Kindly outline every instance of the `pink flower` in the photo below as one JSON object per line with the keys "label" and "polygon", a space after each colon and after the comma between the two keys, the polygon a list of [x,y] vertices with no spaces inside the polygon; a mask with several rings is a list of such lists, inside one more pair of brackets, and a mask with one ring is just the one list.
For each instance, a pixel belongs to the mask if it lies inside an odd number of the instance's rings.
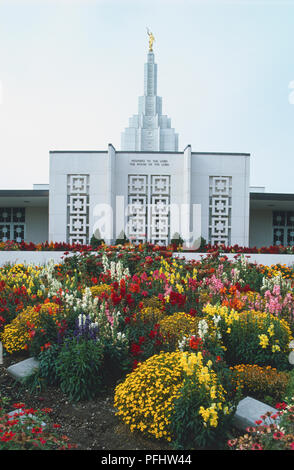
{"label": "pink flower", "polygon": [[263,450],[262,446],[260,444],[256,443],[255,442],[252,446],[252,450]]}
{"label": "pink flower", "polygon": [[277,440],[281,439],[282,436],[283,438],[284,434],[284,433],[280,431],[278,431],[274,433],[273,436],[274,439]]}

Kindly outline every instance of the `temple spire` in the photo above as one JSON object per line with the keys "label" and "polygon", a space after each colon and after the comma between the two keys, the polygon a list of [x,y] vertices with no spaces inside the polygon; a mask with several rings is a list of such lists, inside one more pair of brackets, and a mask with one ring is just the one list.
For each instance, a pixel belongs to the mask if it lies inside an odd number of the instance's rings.
{"label": "temple spire", "polygon": [[169,117],[162,114],[162,98],[157,95],[157,66],[154,55],[153,49],[154,35],[147,30],[149,37],[149,48],[147,56],[147,61],[144,66],[144,95],[138,98],[138,114],[132,116],[129,120],[129,127],[122,133],[121,146],[122,150],[137,151],[178,151],[178,136],[173,128],[171,128],[171,121]]}

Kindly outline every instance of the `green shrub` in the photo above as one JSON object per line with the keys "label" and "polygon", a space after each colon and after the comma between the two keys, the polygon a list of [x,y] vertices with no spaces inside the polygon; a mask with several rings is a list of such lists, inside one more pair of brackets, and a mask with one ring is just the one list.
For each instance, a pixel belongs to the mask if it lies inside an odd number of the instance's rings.
{"label": "green shrub", "polygon": [[38,357],[39,363],[39,374],[42,379],[44,379],[47,384],[53,385],[58,383],[58,376],[56,367],[57,365],[57,360],[60,349],[60,346],[57,344],[53,344],[49,348],[44,350],[40,353]]}
{"label": "green shrub", "polygon": [[67,338],[64,342],[58,355],[56,363],[56,370],[61,390],[68,396],[71,401],[89,400],[94,398],[100,390],[102,380],[101,378],[103,359],[103,347],[99,341],[95,340],[73,337],[75,338]]}
{"label": "green shrub", "polygon": [[98,238],[93,234],[90,240],[90,244],[94,250],[100,246],[104,243],[105,243],[103,239],[99,238]]}

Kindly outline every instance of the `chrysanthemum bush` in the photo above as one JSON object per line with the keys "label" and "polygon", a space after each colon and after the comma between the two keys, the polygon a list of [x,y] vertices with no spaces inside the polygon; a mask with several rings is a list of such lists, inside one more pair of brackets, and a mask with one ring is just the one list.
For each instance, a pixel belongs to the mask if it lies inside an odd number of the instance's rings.
{"label": "chrysanthemum bush", "polygon": [[176,346],[181,339],[189,334],[194,334],[197,332],[199,319],[188,314],[184,312],[178,312],[165,317],[159,321],[159,327],[160,331],[164,338],[167,344],[172,346]]}
{"label": "chrysanthemum bush", "polygon": [[243,396],[250,396],[263,401],[271,401],[270,405],[273,405],[284,397],[286,393],[289,381],[289,373],[284,371],[278,371],[277,369],[270,366],[259,366],[256,364],[240,364],[229,368],[233,371],[232,382],[236,388],[237,388],[241,391]]}
{"label": "chrysanthemum bush", "polygon": [[12,321],[12,322],[5,326],[3,333],[1,337],[3,344],[8,353],[13,353],[28,350],[34,341],[35,348],[34,351],[38,350],[38,351],[51,341],[57,338],[57,329],[64,317],[62,308],[58,305],[51,302],[27,307],[16,316]]}
{"label": "chrysanthemum bush", "polygon": [[139,365],[137,369],[127,376],[125,380],[116,387],[114,403],[118,414],[123,421],[130,426],[131,431],[140,431],[149,436],[174,442],[178,447],[186,447],[191,445],[193,448],[215,442],[216,437],[227,424],[228,419],[232,414],[233,406],[226,402],[226,392],[212,367],[212,362],[204,360],[201,352],[191,353],[178,351],[170,353],[163,353],[154,356]]}

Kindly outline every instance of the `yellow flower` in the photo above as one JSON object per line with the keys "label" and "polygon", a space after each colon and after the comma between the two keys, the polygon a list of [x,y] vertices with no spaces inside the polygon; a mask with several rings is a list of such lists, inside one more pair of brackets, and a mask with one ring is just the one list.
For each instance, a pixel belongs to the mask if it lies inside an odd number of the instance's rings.
{"label": "yellow flower", "polygon": [[259,339],[260,339],[260,343],[259,343],[264,350],[268,345],[269,343],[269,338],[264,334],[260,334],[262,335],[258,335]]}

